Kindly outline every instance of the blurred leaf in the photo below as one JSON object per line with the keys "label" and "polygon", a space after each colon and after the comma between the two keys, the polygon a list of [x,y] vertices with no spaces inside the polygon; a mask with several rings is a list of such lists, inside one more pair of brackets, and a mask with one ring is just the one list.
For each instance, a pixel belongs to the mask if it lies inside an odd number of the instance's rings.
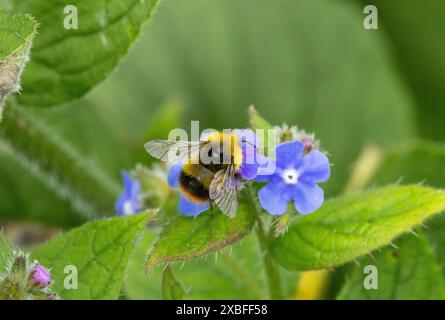
{"label": "blurred leaf", "polygon": [[0,221],[26,221],[39,222],[48,225],[66,228],[79,225],[85,221],[85,217],[81,215],[66,201],[56,196],[53,191],[45,181],[31,174],[29,170],[4,151],[2,143],[0,141]]}
{"label": "blurred leaf", "polygon": [[[127,263],[135,245],[135,239],[147,223],[153,213],[148,212],[126,217],[117,217],[110,219],[91,222],[73,230],[51,241],[34,251],[33,258],[51,269],[53,281],[52,289],[57,292],[65,299],[118,299]],[[78,289],[71,290],[64,288],[64,280],[68,275],[64,269],[70,265],[75,266],[78,271]]]}
{"label": "blurred leaf", "polygon": [[304,270],[328,268],[342,264],[390,243],[396,237],[409,231],[429,218],[439,213],[445,209],[445,191],[416,186],[389,186],[381,188],[338,198],[325,203],[321,209],[314,213],[300,218],[290,225],[287,233],[273,241],[271,245],[271,253],[283,267],[293,270],[298,269]]}
{"label": "blurred leaf", "polygon": [[[112,178],[112,186],[117,194],[120,187],[116,184],[120,179],[120,171],[125,168],[131,168],[127,149],[117,142],[116,135],[102,119],[94,105],[83,98],[74,102],[57,108],[37,109],[26,108],[26,113],[32,116],[41,126],[46,128],[56,140],[63,141],[65,149],[71,149],[81,157],[83,162],[88,162],[90,166]],[[48,175],[36,174],[35,165],[29,166],[30,161],[34,164],[45,160],[30,157],[29,161],[23,161],[13,153],[9,154],[0,143],[0,203],[0,219],[25,220],[30,220],[63,227],[71,227],[81,224],[85,219],[85,211],[83,217],[73,205],[78,200],[71,198],[67,200],[58,190],[48,183]],[[110,198],[106,214],[112,214],[114,199]],[[54,163],[66,158],[53,158]],[[59,164],[58,167],[69,166],[68,164]],[[87,214],[97,214],[93,210]],[[64,181],[71,184],[70,180]],[[95,197],[94,193],[91,197]]]}
{"label": "blurred leaf", "polygon": [[200,120],[200,128],[247,128],[247,107],[253,104],[269,123],[279,125],[285,122],[316,133],[324,148],[331,153],[334,166],[326,194],[332,194],[340,191],[349,174],[349,167],[361,150],[362,145],[369,142],[384,144],[397,143],[414,134],[411,100],[393,67],[381,32],[370,32],[363,28],[363,14],[353,2],[299,0],[258,1],[254,0],[196,0],[192,1],[171,0],[161,3],[147,31],[138,42],[130,56],[110,79],[91,94],[90,98],[102,109],[104,118],[108,119],[114,129],[124,133],[129,141],[137,141],[145,134],[148,121],[156,121],[153,109],[172,97],[179,97],[184,103],[185,113],[183,127],[189,128],[191,120]]}
{"label": "blurred leaf", "polygon": [[[360,266],[356,268],[351,278],[349,279],[339,295],[339,299],[360,300],[405,300],[409,299],[418,300],[428,300],[445,299],[445,284],[439,267],[436,261],[433,253],[428,243],[423,236],[408,235],[396,242],[396,247],[387,247],[376,253],[375,257],[367,257],[359,260]],[[377,277],[378,289],[365,289],[364,282],[367,275],[363,270],[366,265],[371,265],[377,267]]]}
{"label": "blurred leaf", "polygon": [[[84,159],[98,167],[106,173],[120,182],[121,177],[119,172],[124,168],[130,168],[135,164],[130,159],[128,154],[130,149],[118,141],[116,132],[102,119],[101,115],[95,106],[88,99],[80,99],[73,102],[56,108],[34,109],[30,108],[25,110],[43,122],[44,126],[48,127],[53,129],[53,133],[58,136],[80,153]],[[141,147],[143,150],[143,143]]]}
{"label": "blurred leaf", "polygon": [[[254,234],[252,234],[247,236],[240,241],[214,254],[209,254],[198,259],[191,260],[186,263],[178,262],[169,264],[174,272],[177,279],[183,286],[185,290],[185,299],[268,299],[266,277],[262,262],[262,255]],[[151,232],[146,232],[141,242],[136,249],[134,254],[130,261],[126,281],[125,291],[130,299],[162,299],[161,285],[162,269],[156,268],[148,277],[144,273],[143,260],[146,256],[147,249],[155,242],[155,234]],[[280,269],[284,292],[284,297],[290,297],[294,295],[296,286],[297,274]]]}
{"label": "blurred leaf", "polygon": [[7,271],[13,258],[13,249],[9,242],[6,238],[2,232],[0,232],[0,278],[3,273]]}
{"label": "blurred leaf", "polygon": [[243,204],[240,204],[238,212],[236,216],[231,218],[218,211],[213,215],[209,212],[203,213],[196,217],[188,217],[179,215],[167,225],[149,252],[146,263],[146,271],[151,272],[152,268],[160,264],[175,261],[183,261],[199,257],[210,252],[218,251],[226,246],[238,241],[248,234],[251,230],[254,222],[254,217]]}
{"label": "blurred leaf", "polygon": [[0,122],[2,118],[3,102],[5,97],[10,93],[17,92],[20,88],[20,77],[26,63],[29,59],[29,53],[32,42],[37,30],[37,23],[31,16],[25,15],[14,15],[6,13],[0,9],[0,41],[1,45],[0,50]]}
{"label": "blurred leaf", "polygon": [[12,0],[0,0],[0,6],[1,10],[3,10],[7,12],[9,12],[13,6],[12,4]]}
{"label": "blurred leaf", "polygon": [[[422,1],[418,0],[401,0],[395,1],[375,0],[371,2],[378,7],[381,30],[385,32],[388,38],[401,74],[405,76],[415,98],[421,134],[426,137],[442,141],[445,137],[443,122],[445,115],[445,97],[443,93],[445,89],[445,42],[445,22],[443,18],[443,12],[445,12],[445,2],[441,0]],[[415,33],[415,39],[412,38]]]}
{"label": "blurred leaf", "polygon": [[255,130],[260,129],[266,131],[272,128],[272,127],[265,119],[260,116],[258,112],[255,108],[254,106],[250,106],[248,110],[249,120],[251,128]]}
{"label": "blurred leaf", "polygon": [[158,139],[167,139],[171,130],[175,129],[180,127],[183,113],[183,107],[181,102],[175,99],[163,103],[153,117],[151,123],[146,124],[146,131],[142,139],[134,146],[135,150],[135,159],[140,161],[145,160],[150,163],[153,158],[148,155],[144,148],[145,143],[151,140]]}
{"label": "blurred leaf", "polygon": [[[40,32],[33,49],[33,56],[28,69],[23,78],[23,93],[19,98],[20,103],[24,105],[41,106],[49,106],[61,104],[80,97],[107,77],[127,53],[131,45],[140,33],[141,27],[149,18],[158,0],[135,1],[127,0],[94,1],[84,0],[43,1],[37,0],[17,0],[14,11],[22,13],[31,13],[41,24]],[[73,5],[77,8],[78,16],[78,29],[65,29],[64,21],[68,15],[64,13],[64,8],[69,5]]]}
{"label": "blurred leaf", "polygon": [[68,199],[77,210],[88,216],[109,214],[114,211],[113,206],[120,188],[102,169],[86,159],[75,149],[54,131],[31,112],[27,112],[24,108],[14,105],[7,109],[5,113],[5,118],[0,129],[0,137],[5,143],[10,154],[36,175],[44,181],[63,199]]}
{"label": "blurred leaf", "polygon": [[413,141],[394,148],[388,149],[385,153],[380,165],[372,180],[373,183],[381,185],[398,181],[405,184],[412,183],[422,183],[436,187],[445,188],[445,145],[441,144],[433,143],[426,141]]}
{"label": "blurred leaf", "polygon": [[174,277],[173,273],[170,267],[168,265],[163,272],[162,285],[162,295],[164,300],[182,300],[185,293],[184,290]]}

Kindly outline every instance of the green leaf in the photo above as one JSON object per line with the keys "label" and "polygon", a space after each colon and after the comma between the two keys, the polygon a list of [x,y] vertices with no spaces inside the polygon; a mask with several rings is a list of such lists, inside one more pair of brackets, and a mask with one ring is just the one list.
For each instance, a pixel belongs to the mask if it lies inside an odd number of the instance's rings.
{"label": "green leaf", "polygon": [[26,63],[29,59],[29,54],[32,42],[37,30],[37,23],[30,15],[14,15],[6,13],[0,9],[0,41],[1,45],[0,50],[0,122],[2,117],[3,103],[6,96],[10,93],[17,92],[20,88],[20,77]]}
{"label": "green leaf", "polygon": [[146,263],[146,269],[149,273],[156,265],[173,261],[181,261],[199,257],[213,251],[217,251],[230,244],[237,242],[245,236],[251,231],[254,221],[254,215],[241,203],[236,217],[231,218],[218,211],[214,216],[209,212],[201,214],[196,218],[179,215],[165,228],[154,245],[149,252]]}
{"label": "green leaf", "polygon": [[[216,253],[186,262],[177,262],[169,263],[177,279],[182,285],[185,290],[184,299],[268,299],[266,275],[262,261],[262,254],[255,235],[250,234],[238,242]],[[152,232],[145,232],[144,236],[131,259],[128,268],[128,274],[126,278],[125,291],[129,299],[162,299],[161,289],[162,275],[162,268],[156,268],[149,276],[145,275],[144,268],[141,262],[146,256],[147,249],[151,246],[156,239],[156,234]],[[296,287],[297,275],[279,268],[283,286],[283,296],[287,298],[294,296]]]}
{"label": "green leaf", "polygon": [[429,218],[445,210],[445,191],[418,186],[389,186],[327,201],[317,212],[300,218],[291,224],[287,233],[273,241],[271,245],[272,254],[284,268],[306,270],[328,268],[342,264],[390,243],[396,237],[409,231]]}
{"label": "green leaf", "polygon": [[162,295],[164,300],[182,300],[185,294],[184,290],[180,284],[175,278],[171,269],[168,265],[163,272],[162,285]]}
{"label": "green leaf", "polygon": [[[52,289],[57,292],[65,299],[118,299],[127,263],[135,245],[135,239],[147,223],[154,213],[148,212],[126,217],[119,217],[91,222],[73,230],[53,240],[34,251],[33,257],[47,267],[52,269],[52,277],[54,281]],[[77,267],[78,273],[78,289],[65,289],[64,281],[68,274],[63,270],[69,265]]]}
{"label": "green leaf", "polygon": [[11,245],[2,232],[0,232],[0,278],[3,273],[7,271],[12,262],[14,251]]}
{"label": "green leaf", "polygon": [[[400,73],[405,79],[412,92],[416,102],[417,118],[422,136],[443,141],[445,137],[445,132],[443,128],[443,120],[445,116],[445,97],[443,93],[445,89],[445,62],[443,58],[445,54],[445,28],[443,28],[443,12],[445,12],[445,2],[441,0],[432,0],[421,3],[417,0],[403,0],[393,1],[377,0],[372,2],[379,10],[379,28],[386,36],[391,44],[390,48],[397,62]],[[415,42],[412,37],[415,32]],[[368,4],[368,0],[363,2]]]}
{"label": "green leaf", "polygon": [[[422,182],[423,184],[439,188],[445,188],[445,144],[433,143],[425,141],[415,141],[386,151],[379,167],[373,178],[370,182],[379,185],[399,181],[404,184]],[[441,266],[445,265],[445,234],[443,231],[445,227],[445,215],[440,215],[429,222],[425,230],[425,234],[430,243],[432,244]]]}
{"label": "green leaf", "polygon": [[[374,257],[367,257],[359,260],[360,266],[356,268],[354,272],[343,288],[338,299],[363,300],[405,300],[409,299],[422,300],[426,300],[445,299],[445,285],[440,268],[428,243],[423,236],[408,235],[397,241],[394,247],[387,247],[376,253]],[[364,271],[364,267],[370,265],[377,267],[377,289],[365,289],[364,285],[365,279],[368,275]]]}
{"label": "green leaf", "polygon": [[[109,75],[127,53],[139,34],[143,25],[150,17],[152,12],[158,1],[154,0],[120,0],[100,1],[80,0],[74,1],[68,0],[45,2],[37,0],[18,0],[15,8],[16,12],[32,14],[41,23],[40,34],[36,40],[33,52],[33,57],[23,78],[23,94],[19,98],[20,104],[35,106],[50,106],[64,103],[82,96]],[[69,5],[76,5],[78,16],[78,29],[65,29],[64,24],[69,14],[64,14],[64,8]]]}
{"label": "green leaf", "polygon": [[4,120],[0,129],[0,139],[4,142],[6,152],[43,181],[58,195],[63,199],[67,199],[77,211],[82,213],[86,216],[108,215],[114,211],[114,203],[121,187],[99,167],[87,159],[60,136],[53,129],[34,114],[19,106],[12,105],[6,110]]}

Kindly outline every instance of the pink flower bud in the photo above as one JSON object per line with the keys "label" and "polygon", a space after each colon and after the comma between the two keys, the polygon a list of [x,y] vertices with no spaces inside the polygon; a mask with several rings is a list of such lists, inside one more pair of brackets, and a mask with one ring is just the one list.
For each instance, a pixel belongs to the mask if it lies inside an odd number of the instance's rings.
{"label": "pink flower bud", "polygon": [[34,282],[38,284],[40,288],[44,288],[48,286],[50,284],[51,280],[51,276],[50,271],[46,269],[46,268],[39,264],[36,264],[33,271],[32,278]]}

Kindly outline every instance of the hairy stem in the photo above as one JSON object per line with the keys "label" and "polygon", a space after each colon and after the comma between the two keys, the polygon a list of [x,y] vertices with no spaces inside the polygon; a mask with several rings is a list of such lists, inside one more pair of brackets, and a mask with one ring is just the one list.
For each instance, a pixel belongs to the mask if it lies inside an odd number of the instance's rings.
{"label": "hairy stem", "polygon": [[254,210],[256,218],[256,225],[255,229],[263,257],[263,262],[268,284],[270,294],[270,298],[276,300],[283,299],[281,281],[280,275],[278,270],[278,266],[271,256],[269,252],[269,244],[270,240],[273,235],[273,231],[272,229],[267,233],[260,217],[262,210],[258,205],[255,196],[254,191],[249,185],[248,190],[248,196],[251,209]]}

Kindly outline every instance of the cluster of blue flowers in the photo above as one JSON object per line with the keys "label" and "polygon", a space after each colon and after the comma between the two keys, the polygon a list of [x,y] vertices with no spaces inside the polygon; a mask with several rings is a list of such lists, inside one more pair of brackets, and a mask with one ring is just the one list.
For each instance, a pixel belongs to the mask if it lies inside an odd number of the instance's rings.
{"label": "cluster of blue flowers", "polygon": [[[260,150],[258,140],[254,132],[250,129],[233,131],[240,137],[243,161],[237,171],[244,181],[251,180],[266,183],[258,192],[259,201],[263,209],[273,215],[281,215],[286,213],[291,200],[299,214],[307,214],[319,209],[324,200],[324,192],[317,184],[327,181],[330,175],[330,162],[324,153],[319,151],[315,142],[306,139],[284,142],[278,145],[275,150],[275,157],[269,158],[261,154],[256,150]],[[131,178],[129,173],[123,172],[124,190],[116,203],[116,209],[119,215],[130,215],[142,211],[141,196],[141,186],[139,181]],[[209,209],[209,203],[197,204],[180,195],[178,211],[188,216],[196,216]],[[178,188],[182,164],[178,163],[171,167],[168,174],[168,183],[173,188]],[[266,169],[266,165],[274,160],[274,170]]]}

